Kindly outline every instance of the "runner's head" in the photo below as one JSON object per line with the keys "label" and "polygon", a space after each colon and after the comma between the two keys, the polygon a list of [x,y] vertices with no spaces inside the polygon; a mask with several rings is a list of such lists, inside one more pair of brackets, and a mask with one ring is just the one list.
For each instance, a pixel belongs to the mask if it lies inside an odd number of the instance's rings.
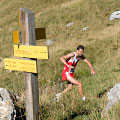
{"label": "runner's head", "polygon": [[77,52],[80,56],[83,55],[84,51],[84,46],[80,45],[77,47]]}

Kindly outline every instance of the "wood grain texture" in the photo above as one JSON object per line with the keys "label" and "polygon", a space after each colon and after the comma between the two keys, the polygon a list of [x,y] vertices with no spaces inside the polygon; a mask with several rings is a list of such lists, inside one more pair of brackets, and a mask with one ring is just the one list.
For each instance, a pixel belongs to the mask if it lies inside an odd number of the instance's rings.
{"label": "wood grain texture", "polygon": [[[26,100],[26,116],[27,114],[26,119],[29,120],[39,120],[39,99],[38,82],[38,74],[36,73],[29,73],[25,72],[25,84]],[[36,45],[35,30],[35,22],[34,13],[28,9],[26,8],[20,8],[20,16],[21,26],[21,30],[22,44],[25,45]],[[37,59],[25,58],[24,59],[30,60],[28,59],[32,60],[36,60],[37,63]]]}

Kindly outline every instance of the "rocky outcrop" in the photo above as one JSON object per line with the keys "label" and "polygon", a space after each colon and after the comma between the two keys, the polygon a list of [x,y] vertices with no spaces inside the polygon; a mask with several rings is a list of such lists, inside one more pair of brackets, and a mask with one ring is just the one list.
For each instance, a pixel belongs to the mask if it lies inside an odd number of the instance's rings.
{"label": "rocky outcrop", "polygon": [[110,88],[110,92],[107,93],[109,94],[107,94],[109,102],[108,102],[106,106],[103,110],[101,114],[102,117],[104,117],[104,116],[109,110],[112,106],[113,105],[117,102],[120,101],[120,84],[116,84],[111,90]]}
{"label": "rocky outcrop", "polygon": [[0,88],[0,120],[15,120],[16,115],[16,111],[13,103],[10,97],[10,96],[9,92],[5,89],[4,88]]}

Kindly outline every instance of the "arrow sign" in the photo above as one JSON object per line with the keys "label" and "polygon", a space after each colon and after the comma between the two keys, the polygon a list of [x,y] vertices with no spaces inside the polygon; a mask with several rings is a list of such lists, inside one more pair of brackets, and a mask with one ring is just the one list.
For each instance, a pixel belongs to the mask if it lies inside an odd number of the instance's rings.
{"label": "arrow sign", "polygon": [[14,45],[14,56],[23,57],[32,58],[47,59],[48,59],[48,50],[47,46],[34,46],[20,45]]}
{"label": "arrow sign", "polygon": [[13,59],[5,58],[5,69],[13,70],[22,71],[28,72],[37,73],[36,65],[36,61],[32,60],[27,60]]}
{"label": "arrow sign", "polygon": [[14,31],[13,34],[13,43],[16,44],[23,42],[21,40],[21,31]]}

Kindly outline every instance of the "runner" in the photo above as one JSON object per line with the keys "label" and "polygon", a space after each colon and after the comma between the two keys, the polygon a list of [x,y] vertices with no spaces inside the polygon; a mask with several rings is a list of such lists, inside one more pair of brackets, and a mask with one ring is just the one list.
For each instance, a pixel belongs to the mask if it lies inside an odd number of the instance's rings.
{"label": "runner", "polygon": [[61,93],[56,94],[57,101],[62,94],[63,93],[65,93],[71,90],[73,85],[77,85],[78,89],[78,93],[79,92],[81,96],[83,101],[85,101],[86,97],[84,95],[82,87],[82,82],[79,81],[74,78],[74,74],[76,66],[79,61],[79,60],[83,60],[84,62],[88,64],[88,65],[91,70],[91,74],[94,74],[92,75],[96,74],[94,70],[93,69],[92,65],[91,64],[85,57],[83,54],[84,52],[84,46],[80,45],[77,47],[77,48],[76,52],[68,53],[70,54],[61,57],[60,60],[63,62],[64,66],[64,70],[62,72],[62,81],[67,81],[68,85],[66,89]]}

